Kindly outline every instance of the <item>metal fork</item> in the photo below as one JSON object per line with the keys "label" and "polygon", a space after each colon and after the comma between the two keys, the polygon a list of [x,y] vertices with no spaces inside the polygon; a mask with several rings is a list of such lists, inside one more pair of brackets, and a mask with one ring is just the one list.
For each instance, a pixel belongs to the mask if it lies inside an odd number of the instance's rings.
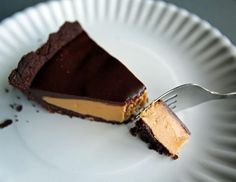
{"label": "metal fork", "polygon": [[236,99],[236,92],[228,93],[224,94],[212,91],[195,84],[185,84],[170,90],[162,95],[158,98],[155,100],[161,100],[165,102],[170,108],[176,112],[179,111],[198,105],[205,102],[213,100],[226,99]]}

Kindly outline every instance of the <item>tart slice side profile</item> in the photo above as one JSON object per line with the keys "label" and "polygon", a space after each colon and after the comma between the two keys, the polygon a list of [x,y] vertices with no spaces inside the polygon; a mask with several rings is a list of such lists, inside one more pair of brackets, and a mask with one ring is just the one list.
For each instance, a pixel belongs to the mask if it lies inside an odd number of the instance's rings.
{"label": "tart slice side profile", "polygon": [[114,123],[122,123],[127,121],[147,103],[147,93],[146,88],[142,82],[124,65],[119,61],[108,53],[90,38],[82,28],[78,22],[69,23],[67,21],[57,32],[50,35],[48,40],[44,45],[34,52],[31,52],[22,57],[18,64],[17,68],[13,70],[9,77],[9,83],[23,92],[31,99],[36,101],[50,111],[68,115]]}

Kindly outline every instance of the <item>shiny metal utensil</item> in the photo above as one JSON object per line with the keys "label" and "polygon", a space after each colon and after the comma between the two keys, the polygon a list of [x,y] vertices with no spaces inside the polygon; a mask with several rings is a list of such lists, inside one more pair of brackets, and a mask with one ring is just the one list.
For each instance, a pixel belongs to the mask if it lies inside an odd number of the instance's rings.
{"label": "shiny metal utensil", "polygon": [[176,112],[182,110],[186,109],[205,102],[213,100],[224,99],[236,99],[236,92],[221,94],[223,93],[214,92],[195,84],[185,84],[170,90],[155,100],[161,100],[165,102],[170,108]]}

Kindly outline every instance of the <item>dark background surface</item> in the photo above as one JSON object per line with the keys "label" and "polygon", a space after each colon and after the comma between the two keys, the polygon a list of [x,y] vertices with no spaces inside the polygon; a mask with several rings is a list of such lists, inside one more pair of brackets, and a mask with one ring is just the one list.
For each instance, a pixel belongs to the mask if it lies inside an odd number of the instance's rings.
{"label": "dark background surface", "polygon": [[[216,27],[224,34],[235,44],[236,44],[236,0],[166,0],[164,1],[169,2],[175,4],[180,7],[184,8],[206,20],[211,24]],[[16,12],[24,9],[27,7],[32,6],[38,3],[42,2],[46,2],[48,0],[1,0],[0,13],[0,21]]]}

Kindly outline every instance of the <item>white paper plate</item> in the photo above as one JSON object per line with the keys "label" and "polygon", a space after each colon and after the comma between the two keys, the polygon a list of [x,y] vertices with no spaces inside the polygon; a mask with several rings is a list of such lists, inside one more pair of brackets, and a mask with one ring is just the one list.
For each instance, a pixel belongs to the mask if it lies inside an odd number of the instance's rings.
{"label": "white paper plate", "polygon": [[[207,181],[236,181],[236,100],[226,101],[215,101],[178,113],[192,132],[191,140],[183,147],[179,160],[173,161],[147,149],[146,144],[129,134],[127,125],[112,125],[63,116],[58,114],[49,114],[39,106],[33,107],[31,102],[26,99],[17,90],[13,90],[7,95],[3,88],[8,87],[7,78],[10,72],[17,64],[22,55],[40,46],[47,38],[49,33],[56,31],[65,20],[79,20],[90,36],[113,55],[118,58],[137,76],[145,83],[149,92],[150,100],[157,97],[169,89],[180,84],[189,82],[196,83],[216,91],[228,92],[236,90],[236,52],[230,41],[204,21],[186,11],[162,2],[147,0],[85,0],[71,1],[66,0],[44,3],[21,12],[3,21],[0,26],[0,113],[1,119],[8,118],[14,118],[14,114],[18,115],[19,121],[0,131],[0,182],[34,182],[95,181],[108,182],[132,181],[139,182],[147,181],[178,182]],[[23,105],[23,111],[19,113],[14,112],[8,105],[15,102]],[[21,95],[20,101],[15,97]],[[39,109],[39,114],[35,111]]]}

